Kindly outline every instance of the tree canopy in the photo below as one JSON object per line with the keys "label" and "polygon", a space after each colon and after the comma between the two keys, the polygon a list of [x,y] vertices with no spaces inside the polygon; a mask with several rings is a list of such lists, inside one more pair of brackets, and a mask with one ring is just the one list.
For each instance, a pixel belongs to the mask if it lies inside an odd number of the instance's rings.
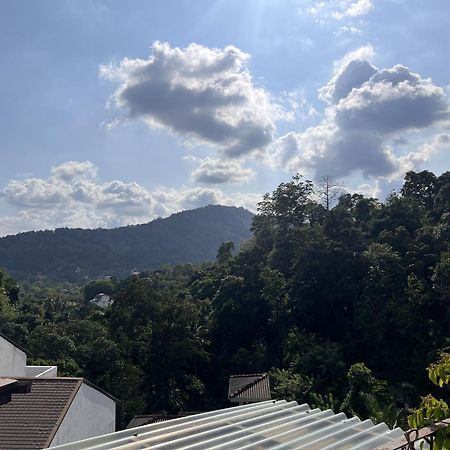
{"label": "tree canopy", "polygon": [[[82,289],[72,285],[22,284],[19,293],[16,282],[3,271],[0,278],[0,329],[31,350],[35,358],[58,364],[64,374],[84,375],[122,400],[120,407],[121,426],[134,414],[156,411],[204,410],[226,406],[226,388],[229,375],[235,373],[270,372],[274,395],[309,402],[312,406],[329,407],[375,420],[407,426],[406,417],[429,389],[425,368],[450,344],[450,177],[448,172],[439,176],[426,172],[408,172],[402,190],[389,196],[385,202],[351,193],[342,194],[333,207],[325,208],[313,195],[314,184],[298,175],[263,197],[252,225],[253,235],[235,255],[227,238],[216,249],[218,262],[201,265],[182,265],[147,271],[119,280],[90,282]],[[116,302],[105,311],[86,303],[93,293],[108,288]]]}

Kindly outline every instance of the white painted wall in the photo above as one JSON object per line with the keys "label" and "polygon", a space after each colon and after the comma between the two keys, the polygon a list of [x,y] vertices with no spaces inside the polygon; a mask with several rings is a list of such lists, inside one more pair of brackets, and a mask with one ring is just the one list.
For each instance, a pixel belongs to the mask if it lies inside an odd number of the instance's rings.
{"label": "white painted wall", "polygon": [[25,376],[26,368],[26,354],[1,336],[0,337],[0,376],[21,377]]}
{"label": "white painted wall", "polygon": [[26,377],[47,378],[57,377],[57,366],[26,366]]}
{"label": "white painted wall", "polygon": [[60,426],[50,446],[51,447],[68,443],[91,437],[113,432],[115,431],[115,424],[116,406],[114,401],[102,393],[84,383],[83,383],[75,397]]}

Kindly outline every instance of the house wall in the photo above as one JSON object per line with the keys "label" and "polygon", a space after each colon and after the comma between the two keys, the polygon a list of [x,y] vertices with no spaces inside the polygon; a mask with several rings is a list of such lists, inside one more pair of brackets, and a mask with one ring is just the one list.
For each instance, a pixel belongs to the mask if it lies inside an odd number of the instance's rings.
{"label": "house wall", "polygon": [[57,366],[26,366],[26,377],[47,378],[57,377]]}
{"label": "house wall", "polygon": [[0,376],[21,377],[25,376],[26,366],[26,354],[21,350],[16,347],[4,338],[0,336]]}
{"label": "house wall", "polygon": [[113,432],[115,431],[115,426],[116,406],[113,400],[97,390],[83,383],[78,391],[57,432],[51,443],[50,447],[72,442],[91,437]]}

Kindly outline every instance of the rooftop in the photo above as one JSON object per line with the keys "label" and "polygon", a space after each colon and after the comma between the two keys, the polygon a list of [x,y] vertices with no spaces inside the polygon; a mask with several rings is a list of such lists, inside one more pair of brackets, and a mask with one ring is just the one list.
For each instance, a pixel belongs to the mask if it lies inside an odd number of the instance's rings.
{"label": "rooftop", "polygon": [[30,450],[47,448],[73,399],[82,383],[82,379],[70,378],[30,378],[32,390],[28,393],[13,393],[9,402],[0,406],[0,449],[5,450]]}
{"label": "rooftop", "polygon": [[269,382],[269,376],[265,373],[260,374],[252,374],[234,375],[230,376],[229,382],[228,399],[233,402],[251,402],[269,400],[271,399],[270,387]]}
{"label": "rooftop", "polygon": [[136,449],[144,450],[157,449],[229,449],[295,449],[320,450],[329,449],[337,450],[349,449],[372,450],[385,444],[389,449],[389,445],[405,435],[400,428],[391,430],[383,423],[376,425],[370,420],[362,421],[356,417],[348,418],[343,413],[335,414],[330,410],[311,409],[307,404],[298,405],[297,402],[287,402],[283,400],[261,402],[214,411],[129,429],[57,447],[54,450],[127,450]]}
{"label": "rooftop", "polygon": [[0,406],[0,450],[34,450],[46,448],[50,445],[72,402],[83,383],[93,388],[117,402],[114,397],[88,381],[82,378],[55,377],[51,378],[19,378],[15,380],[0,378],[0,385],[7,386],[27,382],[29,393],[25,393],[25,389],[11,393],[11,400]]}

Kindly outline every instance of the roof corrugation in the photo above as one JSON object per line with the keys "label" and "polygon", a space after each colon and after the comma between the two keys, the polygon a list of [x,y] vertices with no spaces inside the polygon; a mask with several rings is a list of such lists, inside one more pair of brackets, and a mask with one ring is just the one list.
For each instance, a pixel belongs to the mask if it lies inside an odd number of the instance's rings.
{"label": "roof corrugation", "polygon": [[199,414],[199,412],[179,412],[181,413],[174,414],[158,413],[147,415],[135,415],[126,428],[133,428],[158,422],[170,420],[173,420],[177,418],[189,416]]}
{"label": "roof corrugation", "polygon": [[32,383],[30,392],[26,394],[13,394],[10,402],[0,406],[0,450],[31,450],[44,448],[52,434],[69,402],[82,380],[76,379],[52,378],[54,379],[35,378],[30,380]]}
{"label": "roof corrugation", "polygon": [[196,449],[232,450],[239,449],[306,449],[310,450],[323,449],[352,449],[371,450],[403,435],[403,431],[399,428],[391,430],[383,423],[375,425],[370,420],[362,421],[355,417],[348,419],[343,413],[335,414],[330,410],[311,409],[307,404],[298,405],[297,402],[288,402],[283,400],[262,402],[214,411],[130,429],[53,448],[61,450],[107,450],[111,449],[130,450],[163,449],[167,450]]}
{"label": "roof corrugation", "polygon": [[271,399],[269,380],[267,374],[255,374],[253,375],[234,375],[230,377],[229,383],[228,400],[236,402],[243,402],[262,401]]}

